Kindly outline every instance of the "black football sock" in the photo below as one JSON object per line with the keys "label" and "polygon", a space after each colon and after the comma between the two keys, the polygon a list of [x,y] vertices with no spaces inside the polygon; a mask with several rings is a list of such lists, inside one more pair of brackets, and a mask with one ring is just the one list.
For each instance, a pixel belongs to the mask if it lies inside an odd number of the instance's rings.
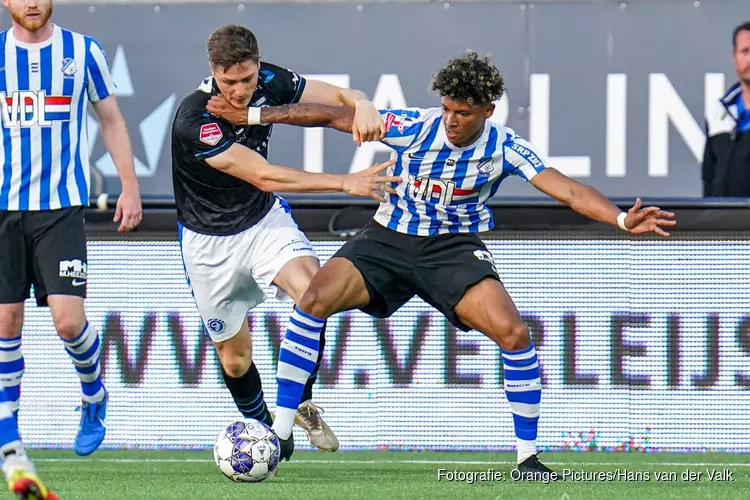
{"label": "black football sock", "polygon": [[245,374],[238,378],[230,377],[222,367],[222,374],[227,387],[230,392],[239,411],[244,417],[258,420],[270,426],[272,425],[270,413],[264,399],[261,379],[259,373],[255,364],[251,362],[250,366]]}

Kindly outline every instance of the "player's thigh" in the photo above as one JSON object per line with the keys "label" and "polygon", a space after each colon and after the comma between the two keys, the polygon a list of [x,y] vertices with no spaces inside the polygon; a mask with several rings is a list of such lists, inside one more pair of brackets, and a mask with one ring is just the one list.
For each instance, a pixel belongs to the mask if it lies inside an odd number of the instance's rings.
{"label": "player's thigh", "polygon": [[[82,299],[86,298],[88,266],[84,216],[82,207],[69,207],[64,209],[26,213],[25,225],[31,237],[31,245],[33,257],[33,280],[36,303],[41,306],[48,306],[48,295],[62,295],[76,297]],[[76,316],[82,314],[82,308],[68,312]]]}
{"label": "player's thigh", "polygon": [[465,331],[473,329],[480,331],[504,348],[511,343],[509,338],[522,323],[516,307],[501,282],[492,255],[478,236],[474,234],[440,235],[425,241],[419,264],[420,296],[443,313],[452,324]]}
{"label": "player's thigh", "polygon": [[237,334],[240,330],[249,310],[265,300],[265,294],[246,267],[244,261],[243,253],[248,251],[246,243],[247,235],[243,233],[227,236],[220,236],[200,234],[180,226],[178,232],[186,277],[200,315],[210,337],[214,343],[224,342]]}
{"label": "player's thigh", "polygon": [[492,278],[484,278],[483,280],[468,289],[463,297],[455,307],[455,314],[461,323],[484,334],[506,351],[514,351],[526,348],[530,345],[530,337],[529,330],[523,321],[512,299],[503,285],[499,280]]}
{"label": "player's thigh", "polygon": [[323,267],[313,280],[302,302],[313,303],[313,307],[329,316],[339,311],[357,308],[368,314],[380,318],[388,317],[415,295],[413,283],[413,259],[409,252],[408,237],[385,228],[374,222],[370,222],[363,231],[345,243]]}
{"label": "player's thigh", "polygon": [[276,297],[281,300],[290,297],[297,303],[320,267],[318,258],[311,243],[295,222],[288,206],[282,199],[277,198],[276,202],[267,215],[248,231],[249,239],[249,250],[245,255],[246,266],[251,269],[253,276],[276,288]]}
{"label": "player's thigh", "polygon": [[370,294],[360,271],[354,266],[352,262],[342,257],[332,257],[313,278],[298,304],[302,311],[319,318],[327,318],[336,313],[352,309],[365,307],[370,301]]}
{"label": "player's thigh", "polygon": [[21,212],[16,212],[0,210],[0,338],[12,338],[21,334],[24,302],[29,296],[32,274],[33,257],[30,245],[26,243]]}
{"label": "player's thigh", "polygon": [[272,284],[289,296],[295,303],[299,302],[314,277],[320,271],[320,265],[317,257],[307,255],[292,258],[284,264],[273,279]]}

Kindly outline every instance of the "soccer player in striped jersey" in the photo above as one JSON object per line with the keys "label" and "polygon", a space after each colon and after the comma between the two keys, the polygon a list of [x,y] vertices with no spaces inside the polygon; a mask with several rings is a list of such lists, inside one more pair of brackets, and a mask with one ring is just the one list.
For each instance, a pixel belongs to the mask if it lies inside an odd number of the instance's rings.
{"label": "soccer player in striped jersey", "polygon": [[49,306],[55,327],[78,373],[82,388],[81,421],[73,448],[79,455],[87,455],[96,450],[104,439],[107,393],[102,383],[99,363],[100,343],[97,331],[86,319],[84,301],[86,295],[87,261],[83,208],[89,201],[89,166],[86,127],[87,105],[90,100],[100,122],[103,138],[118,170],[123,185],[114,220],[120,222],[120,231],[131,230],[141,219],[141,206],[128,134],[113,93],[114,87],[103,50],[93,38],[64,29],[51,23],[52,4],[51,0],[4,0],[13,21],[11,28],[0,33],[0,271],[0,378],[4,387],[0,394],[0,458],[11,489],[24,498],[54,498],[37,478],[20,441],[17,424],[21,377],[25,367],[20,345],[25,302],[32,286],[38,306]]}
{"label": "soccer player in striped jersey", "polygon": [[[536,443],[541,395],[539,363],[528,329],[499,278],[497,264],[477,233],[493,229],[493,214],[485,204],[506,177],[517,175],[543,192],[591,219],[617,226],[633,234],[653,233],[669,236],[662,227],[674,226],[673,214],[655,207],[641,208],[640,199],[626,214],[595,189],[571,179],[549,166],[533,147],[509,128],[490,122],[495,102],[504,94],[504,80],[491,62],[472,53],[453,60],[435,76],[431,87],[442,97],[441,108],[426,109],[382,110],[387,132],[382,142],[394,149],[395,164],[390,173],[406,181],[395,186],[397,194],[389,194],[368,226],[339,250],[315,276],[293,312],[279,356],[277,407],[293,406],[288,411],[280,412],[273,426],[281,440],[291,433],[294,406],[318,355],[318,337],[326,319],[338,312],[357,308],[379,318],[389,317],[416,294],[441,312],[457,329],[479,331],[495,342],[502,351],[505,391],[511,407],[517,441],[518,470],[524,479],[554,479],[557,475],[538,461]],[[304,114],[291,110],[276,117],[278,122],[350,129],[351,117],[342,121],[342,110],[308,107]]]}

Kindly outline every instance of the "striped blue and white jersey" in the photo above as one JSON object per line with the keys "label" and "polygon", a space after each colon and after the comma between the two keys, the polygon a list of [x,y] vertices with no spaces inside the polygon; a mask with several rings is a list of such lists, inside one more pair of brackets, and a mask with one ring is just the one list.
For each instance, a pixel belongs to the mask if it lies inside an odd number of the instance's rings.
{"label": "striped blue and white jersey", "polygon": [[486,121],[483,133],[473,144],[465,147],[457,147],[450,143],[446,136],[440,108],[421,109],[410,108],[395,110],[380,110],[388,129],[383,142],[394,150],[395,165],[389,169],[389,175],[401,176],[404,180],[397,188],[398,195],[388,195],[385,203],[381,203],[374,219],[382,225],[402,233],[423,236],[450,233],[487,231],[494,227],[493,215],[485,202],[495,194],[501,182],[510,175],[516,175],[528,181],[547,166],[546,161],[537,154],[532,146],[509,128]]}
{"label": "striped blue and white jersey", "polygon": [[14,37],[12,28],[0,33],[0,120],[2,124],[2,146],[0,150],[0,210],[21,211],[52,210],[71,206],[88,205],[90,176],[86,121],[88,100],[94,102],[108,97],[115,90],[102,47],[92,38],[55,26],[52,37],[46,41],[32,44],[21,42]]}

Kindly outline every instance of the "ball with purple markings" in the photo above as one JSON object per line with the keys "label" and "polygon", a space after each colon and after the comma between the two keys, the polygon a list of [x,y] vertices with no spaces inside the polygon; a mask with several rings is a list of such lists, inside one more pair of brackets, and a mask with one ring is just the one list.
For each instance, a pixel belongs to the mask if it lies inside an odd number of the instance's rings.
{"label": "ball with purple markings", "polygon": [[214,456],[216,464],[224,475],[235,482],[259,482],[265,480],[273,474],[279,462],[280,452],[280,446],[278,438],[271,428],[259,421],[252,419],[241,419],[231,423],[220,432],[214,445]]}

